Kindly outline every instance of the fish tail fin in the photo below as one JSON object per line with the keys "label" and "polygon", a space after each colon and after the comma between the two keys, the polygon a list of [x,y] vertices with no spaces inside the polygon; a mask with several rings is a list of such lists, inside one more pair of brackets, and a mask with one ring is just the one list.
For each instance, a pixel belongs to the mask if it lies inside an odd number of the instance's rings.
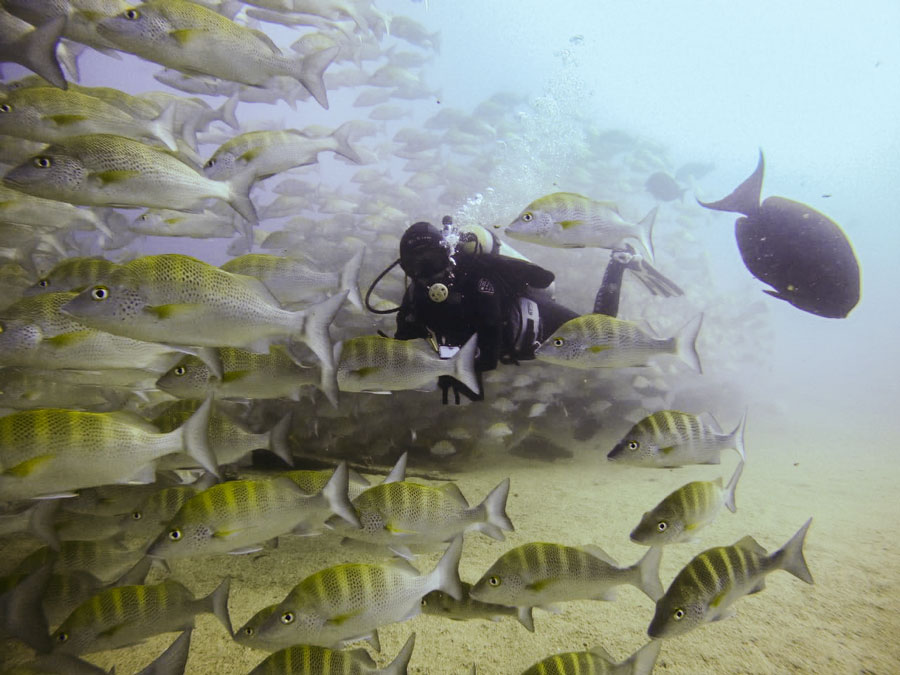
{"label": "fish tail fin", "polygon": [[289,412],[283,416],[269,432],[269,450],[290,466],[294,465],[292,453],[288,441],[292,423],[293,415],[292,411]]}
{"label": "fish tail fin", "polygon": [[461,600],[463,596],[462,582],[459,576],[458,568],[462,551],[463,537],[459,535],[454,538],[435,568],[429,575],[429,582],[428,587],[432,590],[441,590],[447,593],[456,600]]}
{"label": "fish tail fin", "polygon": [[680,359],[699,374],[702,374],[702,367],[696,347],[696,342],[703,320],[703,313],[687,322],[678,332],[675,337],[675,353]]}
{"label": "fish tail fin", "polygon": [[333,46],[308,55],[299,60],[297,73],[295,77],[309,92],[323,108],[328,109],[327,93],[324,78],[325,71],[340,51],[340,46]]}
{"label": "fish tail fin", "polygon": [[53,565],[48,562],[30,574],[7,594],[5,604],[11,609],[8,620],[4,615],[4,622],[7,634],[17,638],[40,653],[49,653],[53,646],[49,635],[48,624],[42,606]]}
{"label": "fish tail fin", "polygon": [[506,512],[506,505],[510,487],[510,479],[506,478],[491,491],[477,508],[484,509],[486,520],[483,525],[488,526],[480,531],[495,539],[502,541],[505,537],[500,530],[514,531],[513,525]]}
{"label": "fish tail fin", "polygon": [[359,276],[365,251],[365,247],[363,247],[346,263],[341,273],[340,280],[340,289],[348,291],[348,298],[352,305],[361,311],[365,310],[359,290]]}
{"label": "fish tail fin", "polygon": [[632,675],[650,675],[652,672],[658,658],[662,644],[662,640],[652,640],[645,645],[629,657],[621,666],[627,666],[621,670]]}
{"label": "fish tail fin", "polygon": [[480,394],[480,388],[475,368],[475,357],[477,349],[477,333],[472,335],[459,351],[452,359],[454,368],[453,377],[461,382],[467,387],[477,394]]}
{"label": "fish tail fin", "polygon": [[357,164],[363,164],[364,162],[357,152],[351,145],[349,141],[349,137],[353,131],[356,125],[355,121],[351,120],[339,126],[331,135],[337,144],[337,148],[334,152]]}
{"label": "fish tail fin", "polygon": [[408,664],[411,658],[415,643],[416,633],[413,632],[396,657],[386,666],[378,672],[384,675],[406,675],[408,668]]}
{"label": "fish tail fin", "polygon": [[56,48],[66,24],[66,17],[59,16],[52,19],[38,26],[21,37],[12,47],[10,51],[15,55],[17,62],[36,73],[53,85],[64,90],[68,87],[65,77],[56,55]]}
{"label": "fish tail fin", "polygon": [[175,116],[176,108],[174,102],[165,107],[161,113],[155,118],[150,121],[149,130],[153,137],[160,141],[170,150],[176,152],[179,150],[173,131],[175,124]]}
{"label": "fish tail fin", "polygon": [[40,501],[30,509],[28,524],[29,532],[46,543],[53,551],[60,551],[60,542],[55,525],[56,515],[59,510],[62,500],[56,499],[49,499]]}
{"label": "fish tail fin", "polygon": [[733,446],[741,456],[742,464],[746,459],[746,455],[744,439],[747,414],[746,409],[743,415],[737,426],[729,435],[729,440],[733,442]]}
{"label": "fish tail fin", "polygon": [[183,450],[193,458],[199,462],[202,467],[217,477],[221,477],[219,471],[217,460],[209,445],[208,438],[208,428],[213,400],[211,396],[204,401],[187,421],[173,433],[181,433]]}
{"label": "fish tail fin", "polygon": [[230,577],[226,577],[212,593],[201,601],[207,606],[209,611],[223,624],[232,638],[234,634],[227,606],[231,579]]}
{"label": "fish tail fin", "polygon": [[239,91],[235,91],[220,107],[217,111],[221,120],[230,127],[236,131],[240,130],[240,125],[236,117],[235,113],[237,106],[240,101]]}
{"label": "fish tail fin", "polygon": [[251,227],[255,226],[259,224],[259,220],[257,212],[250,198],[250,191],[255,181],[255,177],[253,173],[249,171],[244,171],[237,174],[227,181],[229,188],[229,194],[228,201],[229,205],[249,223]]}
{"label": "fish tail fin", "polygon": [[634,565],[628,570],[633,570],[635,574],[634,585],[651,599],[655,602],[664,595],[664,590],[659,575],[659,571],[663,548],[662,546],[651,546],[645,555]]}
{"label": "fish tail fin", "polygon": [[300,334],[295,336],[308,345],[317,356],[324,370],[334,371],[335,367],[332,343],[329,332],[329,327],[348,294],[347,291],[342,291],[306,309],[294,313],[300,323]]}
{"label": "fish tail fin", "polygon": [[342,461],[337,467],[331,477],[322,490],[322,494],[326,500],[331,511],[358,529],[362,527],[354,507],[351,503],[348,496],[349,484],[349,471],[346,461]]}
{"label": "fish tail fin", "polygon": [[803,546],[806,534],[812,520],[811,517],[784,546],[772,555],[775,566],[788,572],[809,584],[814,583],[811,573],[808,567],[803,554]]}
{"label": "fish tail fin", "polygon": [[650,262],[654,262],[654,251],[652,241],[652,233],[658,211],[658,207],[653,207],[637,225],[638,233],[637,239],[647,255]]}
{"label": "fish tail fin", "polygon": [[725,497],[724,504],[732,513],[736,513],[735,493],[736,487],[742,473],[744,466],[744,462],[742,459],[737,466],[725,489]]}
{"label": "fish tail fin", "polygon": [[532,607],[528,606],[529,607],[517,607],[517,619],[528,631],[533,632],[535,631],[533,618]]}
{"label": "fish tail fin", "polygon": [[76,82],[80,82],[80,74],[78,60],[80,56],[87,49],[87,46],[72,42],[63,43],[61,42],[57,45],[56,56],[69,80]]}
{"label": "fish tail fin", "polygon": [[764,157],[760,148],[758,165],[753,174],[738,186],[731,194],[716,202],[704,202],[697,199],[698,204],[706,208],[715,210],[740,213],[748,216],[752,216],[758,213],[764,169]]}

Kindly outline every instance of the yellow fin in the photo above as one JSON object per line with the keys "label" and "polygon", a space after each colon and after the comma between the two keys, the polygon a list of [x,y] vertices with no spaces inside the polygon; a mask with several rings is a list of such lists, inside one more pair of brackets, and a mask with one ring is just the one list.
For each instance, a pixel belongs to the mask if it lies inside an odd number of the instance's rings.
{"label": "yellow fin", "polygon": [[376,373],[381,369],[376,366],[366,366],[351,371],[352,374],[359,377],[367,377]]}
{"label": "yellow fin", "polygon": [[37,470],[44,464],[52,459],[53,455],[47,455],[39,456],[25,461],[10,468],[3,472],[6,475],[20,478],[24,478],[29,476]]}
{"label": "yellow fin", "polygon": [[252,148],[241,155],[240,155],[238,159],[246,162],[250,162],[258,157],[262,153],[263,148],[258,147],[256,148]]}
{"label": "yellow fin", "polygon": [[395,526],[390,522],[385,524],[385,529],[390,532],[397,534],[411,534],[417,531],[411,530],[407,530],[399,528]]}
{"label": "yellow fin", "polygon": [[527,585],[526,588],[533,591],[539,591],[543,590],[550,585],[554,581],[551,579],[542,579],[544,580],[539,580]]}
{"label": "yellow fin", "polygon": [[43,342],[56,348],[60,348],[72,345],[89,338],[93,333],[93,331],[87,330],[81,331],[74,331],[66,333],[62,333],[52,337],[45,338]]}
{"label": "yellow fin", "polygon": [[175,303],[166,305],[152,306],[147,306],[144,310],[160,319],[169,319],[194,310],[196,306],[192,304],[179,304]]}
{"label": "yellow fin", "polygon": [[253,371],[247,370],[236,370],[234,371],[230,371],[223,373],[223,377],[222,379],[223,383],[233,382],[242,379],[248,375]]}
{"label": "yellow fin", "polygon": [[665,447],[662,447],[659,449],[662,454],[666,455],[672,452],[676,449],[677,446],[669,446]]}
{"label": "yellow fin", "polygon": [[169,35],[180,45],[185,45],[192,40],[202,35],[205,31],[194,29],[177,29],[179,30],[170,31]]}
{"label": "yellow fin", "polygon": [[45,118],[60,126],[64,126],[87,120],[88,119],[85,115],[69,114],[60,114],[56,115],[51,115]]}
{"label": "yellow fin", "polygon": [[714,596],[709,603],[710,608],[711,607],[717,608],[727,596],[727,591],[723,591]]}
{"label": "yellow fin", "polygon": [[593,353],[600,353],[607,350],[611,349],[611,347],[607,345],[595,345],[588,347],[586,351]]}
{"label": "yellow fin", "polygon": [[140,171],[130,170],[110,170],[94,174],[94,177],[104,185],[112,183],[117,183],[126,181],[140,175]]}
{"label": "yellow fin", "polygon": [[563,230],[567,230],[573,227],[583,224],[584,221],[580,220],[565,220],[558,223]]}
{"label": "yellow fin", "polygon": [[336,625],[339,626],[351,619],[355,617],[359,614],[361,610],[358,610],[353,612],[349,612],[345,614],[338,615],[331,618],[326,621],[326,624]]}

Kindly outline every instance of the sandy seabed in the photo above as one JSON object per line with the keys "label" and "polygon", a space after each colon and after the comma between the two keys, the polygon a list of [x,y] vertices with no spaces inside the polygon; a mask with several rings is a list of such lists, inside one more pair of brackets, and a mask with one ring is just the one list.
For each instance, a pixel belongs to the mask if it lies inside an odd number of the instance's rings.
{"label": "sandy seabed", "polygon": [[[799,426],[788,421],[750,420],[746,437],[748,461],[737,491],[737,514],[723,511],[698,542],[666,547],[660,569],[664,587],[693,556],[711,546],[731,544],[750,533],[769,551],[779,548],[811,516],[813,520],[804,551],[816,585],[810,586],[780,570],[768,576],[766,590],[736,602],[737,617],[704,626],[684,636],[665,641],[654,672],[680,674],[719,673],[859,673],[889,675],[900,670],[900,547],[894,526],[900,521],[900,503],[896,491],[900,470],[888,437],[879,438],[876,422],[854,424],[835,416]],[[453,474],[471,503],[478,503],[497,482],[510,475],[512,486],[507,510],[517,530],[500,543],[477,533],[467,534],[459,574],[472,583],[507,549],[532,541],[599,545],[623,565],[633,564],[647,549],[629,541],[628,534],[644,512],[685,482],[730,477],[738,455],[726,450],[722,464],[665,470],[618,466],[604,460],[616,433],[600,432],[590,442],[574,444],[575,458],[551,463],[517,458],[500,453],[482,457],[477,470]],[[375,656],[381,666],[390,661],[414,630],[417,636],[409,673],[468,674],[473,663],[486,675],[516,674],[550,654],[602,645],[620,661],[647,642],[646,629],[653,614],[653,603],[636,588],[621,587],[614,602],[587,601],[564,603],[558,615],[535,609],[536,633],[529,633],[514,619],[459,622],[429,615],[381,628],[382,653]],[[343,562],[376,562],[378,557],[356,547],[342,546],[336,537],[285,538],[277,549],[245,556],[223,556],[172,562],[172,574],[199,595],[209,593],[226,574],[232,578],[229,608],[236,629],[258,610],[282,599],[297,582],[318,569]],[[186,673],[247,673],[267,655],[232,642],[219,622],[210,615],[201,615],[194,633]],[[137,672],[156,657],[177,635],[167,633],[127,649],[89,655],[92,662],[125,674]],[[419,556],[416,567],[431,570],[439,555]]]}

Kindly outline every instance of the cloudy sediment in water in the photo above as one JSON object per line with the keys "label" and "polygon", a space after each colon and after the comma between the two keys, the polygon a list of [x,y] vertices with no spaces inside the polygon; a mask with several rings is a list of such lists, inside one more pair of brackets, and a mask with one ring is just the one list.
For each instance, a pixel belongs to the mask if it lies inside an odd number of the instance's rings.
{"label": "cloudy sediment in water", "polygon": [[[104,585],[178,584],[205,603],[183,613],[191,634],[185,673],[249,673],[269,655],[228,634],[267,606],[280,606],[267,630],[322,618],[327,627],[296,634],[357,638],[381,668],[408,660],[409,673],[515,675],[553,654],[605,648],[617,664],[644,647],[655,612],[668,611],[675,591],[659,606],[639,588],[668,588],[688,564],[729,582],[681,636],[667,623],[654,673],[890,672],[899,658],[900,554],[890,525],[898,520],[895,404],[900,367],[896,303],[900,158],[900,7],[886,1],[812,8],[796,3],[639,3],[359,0],[284,3],[159,0],[136,6],[110,2],[108,21],[92,13],[49,23],[39,3],[5,0],[1,6],[40,30],[6,17],[0,100],[0,299],[0,608],[0,669],[32,660],[60,624]],[[538,199],[570,192],[605,216],[591,225],[638,224],[656,208],[651,234],[624,281],[613,337],[575,333],[595,354],[615,349],[634,328],[661,341],[703,321],[689,341],[699,363],[671,344],[627,367],[570,367],[542,359],[500,365],[482,378],[484,401],[442,404],[435,377],[457,371],[472,385],[470,351],[443,367],[423,339],[416,373],[398,355],[395,316],[359,309],[370,283],[397,258],[400,236],[416,221],[453,224],[555,273],[554,299],[579,314],[590,314],[611,251],[603,247],[560,248],[505,233]],[[706,210],[752,175],[763,150],[766,161],[761,197],[783,196],[838,223],[860,265],[861,297],[845,319],[823,318],[772,296],[744,263],[734,229],[740,214]],[[106,630],[139,614],[116,650],[84,652],[83,659],[108,670],[137,673],[171,645],[178,632],[157,633],[145,592],[102,595],[129,601],[75,614],[89,632]],[[711,512],[698,532],[664,546],[656,580],[636,577],[612,593],[573,561],[598,559],[598,569],[625,569],[648,552],[628,535],[638,526],[661,529],[646,513],[693,480],[710,487],[679,492],[676,512]],[[171,488],[216,466],[224,479],[247,481],[200,496],[221,552],[130,569],[152,542],[184,537],[177,513],[189,495]],[[532,592],[502,612],[421,613],[411,588],[454,590],[454,577],[489,588],[519,581],[487,571],[508,551],[551,551],[516,561]],[[693,463],[659,461],[648,467],[606,459],[635,426],[657,412],[682,440],[739,429],[741,441]],[[370,535],[346,542],[331,508],[381,482],[405,451],[405,478],[440,490],[378,489],[391,503],[363,498]],[[433,544],[433,528],[464,513],[469,523],[457,569]],[[315,509],[315,518],[280,513],[254,485],[276,485]],[[397,267],[379,282],[367,302],[382,310],[401,302],[405,279]],[[169,41],[146,43],[135,26],[168,12]],[[60,82],[48,49],[56,36],[69,98],[22,66]],[[213,408],[177,433],[159,420],[184,419],[210,394]],[[63,260],[92,256],[124,265],[150,255],[161,256],[127,268]],[[685,502],[703,493],[726,501],[730,511]],[[648,672],[656,647],[635,656],[633,672]],[[742,458],[730,448],[745,450],[740,483],[721,493]],[[581,224],[568,214],[555,225],[570,232]],[[28,498],[71,492],[79,496],[39,502]],[[509,478],[508,497],[485,499]],[[812,517],[807,537],[785,544]],[[386,480],[405,480],[402,460]],[[823,248],[822,271],[839,255]],[[788,235],[774,253],[790,259]],[[156,483],[96,487],[111,480]],[[190,494],[212,487],[207,473]],[[645,437],[664,437],[651,420]]]}

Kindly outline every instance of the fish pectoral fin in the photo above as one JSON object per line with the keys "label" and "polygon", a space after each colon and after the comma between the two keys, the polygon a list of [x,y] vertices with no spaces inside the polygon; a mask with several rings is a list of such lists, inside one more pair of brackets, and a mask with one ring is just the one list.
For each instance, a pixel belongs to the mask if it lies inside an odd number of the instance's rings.
{"label": "fish pectoral fin", "polygon": [[219,539],[223,539],[227,540],[245,531],[246,528],[236,528],[232,529],[223,529],[217,530],[211,534],[212,536]]}
{"label": "fish pectoral fin", "polygon": [[574,220],[564,220],[559,222],[560,227],[564,230],[567,230],[577,226],[582,225],[585,221],[576,219]]}
{"label": "fish pectoral fin", "polygon": [[592,353],[600,353],[609,350],[611,347],[607,345],[592,345],[587,348],[586,351]]}
{"label": "fish pectoral fin", "polygon": [[205,30],[195,29],[184,28],[186,29],[178,29],[169,32],[169,36],[180,46],[184,46],[193,40],[208,34]]}
{"label": "fish pectoral fin", "polygon": [[553,579],[541,579],[526,585],[526,589],[533,591],[541,591],[545,589],[552,583]]}
{"label": "fish pectoral fin", "polygon": [[376,366],[366,366],[360,368],[351,370],[349,373],[356,377],[363,378],[373,375],[379,372],[380,368]]}
{"label": "fish pectoral fin", "polygon": [[667,455],[671,453],[676,450],[677,446],[668,446],[664,447],[660,447],[658,451],[664,455]]}
{"label": "fish pectoral fin", "polygon": [[56,348],[61,348],[73,345],[96,334],[97,333],[88,329],[83,331],[75,331],[59,334],[52,337],[45,338],[42,342]]}
{"label": "fish pectoral fin", "polygon": [[334,616],[328,619],[325,623],[327,625],[339,626],[343,624],[349,620],[359,615],[362,610],[357,610],[355,611],[346,613]]}
{"label": "fish pectoral fin", "polygon": [[404,529],[390,522],[386,522],[384,526],[385,530],[393,534],[402,535],[411,535],[418,533],[414,530]]}
{"label": "fish pectoral fin", "polygon": [[223,373],[222,382],[225,383],[234,382],[239,380],[251,374],[254,371],[248,370],[236,370]]}
{"label": "fish pectoral fin", "polygon": [[99,187],[104,187],[111,184],[124,182],[141,175],[141,171],[123,169],[104,171],[92,174],[91,178],[94,183],[99,183]]}
{"label": "fish pectoral fin", "polygon": [[259,147],[255,148],[252,148],[248,150],[237,158],[243,162],[248,163],[252,161],[258,157],[262,152],[264,148]]}
{"label": "fish pectoral fin", "polygon": [[733,617],[736,615],[736,611],[733,607],[729,607],[724,609],[710,618],[710,621],[714,622]]}
{"label": "fish pectoral fin", "polygon": [[49,454],[38,456],[25,461],[11,467],[2,472],[4,475],[18,478],[25,478],[30,476],[41,468],[44,464],[53,459],[53,455]]}
{"label": "fish pectoral fin", "polygon": [[171,304],[152,306],[145,306],[144,311],[153,315],[157,318],[162,320],[176,318],[188,313],[192,313],[198,311],[199,305],[186,303],[173,303]]}
{"label": "fish pectoral fin", "polygon": [[66,126],[87,120],[89,118],[83,115],[71,114],[60,114],[56,115],[51,115],[44,118],[59,126]]}
{"label": "fish pectoral fin", "polygon": [[748,595],[758,593],[764,590],[766,586],[765,578],[763,578],[751,589],[748,591]]}
{"label": "fish pectoral fin", "polygon": [[711,607],[718,609],[721,603],[726,599],[727,595],[727,591],[723,590],[712,598],[708,604]]}

